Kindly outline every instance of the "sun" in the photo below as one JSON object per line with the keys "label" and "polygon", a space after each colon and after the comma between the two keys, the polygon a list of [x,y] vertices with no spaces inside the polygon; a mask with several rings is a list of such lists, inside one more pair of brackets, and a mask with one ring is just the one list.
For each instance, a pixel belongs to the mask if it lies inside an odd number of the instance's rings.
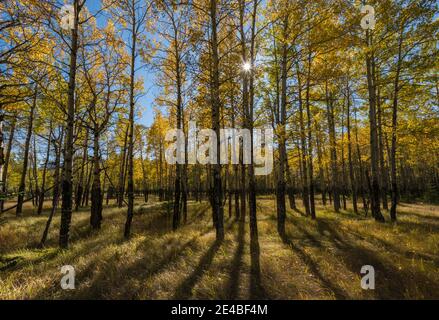
{"label": "sun", "polygon": [[251,70],[251,66],[250,62],[247,62],[243,63],[242,67],[245,72],[249,72]]}

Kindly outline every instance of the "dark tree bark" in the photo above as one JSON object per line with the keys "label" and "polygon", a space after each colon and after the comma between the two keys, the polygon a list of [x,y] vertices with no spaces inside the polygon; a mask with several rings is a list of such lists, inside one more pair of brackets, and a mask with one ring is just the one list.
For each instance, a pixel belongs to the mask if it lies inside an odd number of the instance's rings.
{"label": "dark tree bark", "polygon": [[23,163],[20,182],[18,191],[18,195],[16,211],[16,215],[19,216],[22,214],[23,200],[24,202],[26,183],[26,176],[28,167],[29,155],[30,143],[32,135],[33,125],[38,95],[37,86],[36,84],[34,88],[34,92],[33,101],[30,110],[29,120],[28,125],[24,148]]}
{"label": "dark tree bark", "polygon": [[[254,144],[253,140],[254,116],[254,68],[253,70],[255,55],[255,48],[256,26],[258,0],[253,0],[253,9],[251,23],[250,52],[250,62],[251,68],[249,76],[249,106],[247,116],[247,126],[250,131],[250,154],[251,162],[249,166],[249,201],[250,217],[249,221],[250,227],[250,234],[254,243],[253,247],[259,252],[259,243],[255,240],[258,236],[257,214],[256,201],[256,185],[253,160],[254,156]],[[258,248],[255,248],[256,244]]]}
{"label": "dark tree bark", "polygon": [[70,65],[68,91],[67,111],[66,132],[64,151],[64,163],[62,183],[62,199],[61,220],[59,238],[59,246],[64,249],[68,248],[69,240],[69,234],[72,212],[72,199],[73,187],[72,176],[74,145],[75,106],[75,95],[77,62],[78,40],[79,14],[86,1],[74,0],[74,6],[75,10],[74,19],[74,27],[71,33],[71,38]]}
{"label": "dark tree bark", "polygon": [[211,32],[210,39],[212,64],[211,65],[211,102],[212,106],[211,113],[212,128],[216,134],[216,141],[217,155],[216,164],[211,165],[213,178],[211,185],[212,209],[214,222],[216,220],[215,226],[216,228],[216,237],[217,241],[222,241],[224,238],[224,224],[223,217],[224,213],[223,208],[223,195],[221,174],[220,153],[220,111],[221,107],[220,94],[219,62],[218,39],[218,12],[217,14],[218,5],[216,0],[210,0],[210,6],[209,11]]}
{"label": "dark tree bark", "polygon": [[78,180],[76,191],[75,207],[75,211],[78,211],[84,196],[84,186],[83,188],[85,170],[86,166],[85,165],[88,159],[88,146],[89,130],[90,129],[86,128],[86,133],[84,141],[82,163]]}
{"label": "dark tree bark", "polygon": [[378,82],[377,89],[377,117],[378,137],[379,157],[380,173],[381,195],[383,207],[384,210],[389,210],[388,205],[387,196],[388,174],[384,159],[384,153],[383,134],[382,111],[381,100],[380,85]]}
{"label": "dark tree bark", "polygon": [[[11,152],[14,139],[16,124],[17,119],[16,115],[12,115],[12,120],[10,124],[9,138],[5,155],[1,155],[3,156],[3,161],[4,161],[0,178],[1,178],[0,193],[2,193],[2,197],[6,197],[7,185],[7,175],[8,171]],[[5,198],[1,198],[3,199],[0,199],[0,213],[3,211],[4,207],[4,202]],[[2,138],[3,140],[3,135]]]}
{"label": "dark tree bark", "polygon": [[391,206],[390,215],[392,221],[396,221],[397,217],[396,210],[398,202],[398,185],[396,171],[396,158],[397,136],[397,123],[398,101],[400,75],[401,71],[402,63],[402,55],[403,33],[403,28],[400,32],[398,47],[398,54],[396,72],[394,83],[393,101],[392,108],[392,121],[391,154],[390,160],[391,164]]}
{"label": "dark tree bark", "polygon": [[44,247],[47,237],[52,220],[58,206],[60,191],[60,178],[61,158],[62,148],[64,136],[64,128],[60,129],[60,134],[57,140],[59,141],[54,141],[55,155],[56,159],[55,159],[54,182],[51,213],[50,212],[40,243],[40,247]]}
{"label": "dark tree bark", "polygon": [[119,174],[118,190],[117,195],[117,204],[120,209],[123,205],[124,201],[125,183],[125,178],[127,147],[128,139],[129,125],[127,125],[124,136],[124,142],[123,149],[121,153],[121,164]]}
{"label": "dark tree bark", "polygon": [[[380,196],[379,171],[379,155],[377,130],[376,107],[376,85],[374,80],[375,78],[375,59],[373,53],[366,56],[367,76],[367,80],[369,96],[369,111],[370,133],[371,164],[371,212],[376,221],[384,222],[384,218],[381,213],[380,208]],[[368,46],[372,45],[372,37],[368,29],[367,31],[367,42]]]}
{"label": "dark tree bark", "polygon": [[[276,177],[276,197],[277,219],[277,229],[280,236],[284,238],[285,232],[286,208],[285,197],[286,193],[285,172],[285,164],[287,160],[286,151],[286,117],[287,99],[288,55],[288,44],[284,41],[281,48],[281,56],[280,67],[281,71],[280,78],[280,104],[276,111],[276,123],[278,130],[279,156],[278,171]],[[288,32],[289,15],[287,14],[283,19],[283,33],[285,36]]]}
{"label": "dark tree bark", "polygon": [[0,195],[1,207],[0,214],[2,213],[3,209],[3,203],[5,195],[4,193],[5,185],[5,180],[3,177],[3,172],[5,163],[4,146],[3,124],[4,122],[4,116],[1,112],[0,117],[0,189]]}
{"label": "dark tree bark", "polygon": [[90,224],[93,229],[100,229],[101,225],[102,217],[102,203],[103,199],[102,195],[100,170],[100,152],[99,141],[100,129],[95,122],[95,127],[93,131],[93,180],[91,194],[91,209]]}
{"label": "dark tree bark", "polygon": [[309,186],[309,194],[310,212],[312,219],[316,219],[315,200],[314,188],[313,167],[313,157],[312,134],[312,117],[310,109],[310,90],[311,70],[311,66],[312,60],[311,51],[309,51],[308,56],[307,72],[306,89],[306,100],[307,124],[308,146],[308,164]]}
{"label": "dark tree bark", "polygon": [[306,158],[307,158],[306,134],[305,130],[303,110],[302,85],[299,67],[298,63],[296,63],[296,68],[298,84],[299,116],[299,123],[301,155],[302,179],[302,194],[303,204],[305,208],[305,212],[307,216],[311,216],[310,205],[309,189],[308,176],[309,172]]}
{"label": "dark tree bark", "polygon": [[48,163],[49,163],[51,145],[52,141],[52,121],[51,119],[49,127],[49,131],[45,161],[43,166],[42,181],[41,189],[42,191],[40,195],[40,197],[38,205],[38,209],[37,213],[38,215],[42,213],[44,203],[45,199],[46,179]]}
{"label": "dark tree bark", "polygon": [[338,213],[340,210],[340,193],[339,184],[337,163],[336,140],[335,126],[334,103],[332,95],[328,90],[328,84],[326,81],[326,97],[327,113],[329,133],[330,147],[331,171],[331,177],[332,175],[331,184],[331,191],[333,199],[334,206],[334,210]]}
{"label": "dark tree bark", "polygon": [[352,194],[352,200],[354,213],[358,215],[357,198],[357,186],[355,177],[354,172],[352,154],[352,150],[351,127],[351,121],[350,123],[351,115],[351,98],[350,93],[349,82],[348,80],[346,87],[347,94],[346,98],[347,104],[347,125],[348,147],[348,164],[349,168],[350,186]]}

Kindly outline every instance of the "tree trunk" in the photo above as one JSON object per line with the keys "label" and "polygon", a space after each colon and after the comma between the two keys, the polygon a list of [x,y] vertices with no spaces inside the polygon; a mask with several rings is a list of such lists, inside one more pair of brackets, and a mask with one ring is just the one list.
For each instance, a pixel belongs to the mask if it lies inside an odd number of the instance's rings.
{"label": "tree trunk", "polygon": [[54,143],[56,157],[55,161],[54,180],[54,184],[52,202],[52,208],[50,213],[40,242],[40,247],[44,247],[47,237],[52,220],[58,206],[59,199],[60,179],[61,155],[63,140],[64,133],[64,129],[61,129],[60,135],[58,139],[58,143]]}
{"label": "tree trunk", "polygon": [[[376,109],[376,93],[374,80],[375,78],[375,65],[373,53],[366,56],[367,72],[367,80],[369,96],[369,111],[370,133],[371,164],[371,212],[376,221],[384,222],[384,218],[381,213],[380,208],[380,195],[379,172],[379,156],[377,132]],[[367,34],[368,46],[370,46],[372,42],[372,37],[367,29]]]}
{"label": "tree trunk", "polygon": [[347,125],[348,147],[348,163],[349,169],[350,185],[352,193],[352,197],[353,209],[355,214],[358,214],[357,199],[357,186],[354,173],[352,155],[352,142],[351,137],[350,108],[351,107],[350,102],[351,97],[350,96],[349,82],[347,82],[347,87],[346,85],[347,93]]}
{"label": "tree trunk", "polygon": [[83,155],[81,168],[76,191],[75,207],[75,211],[78,211],[82,201],[84,193],[84,186],[83,188],[84,180],[84,172],[86,167],[85,165],[88,159],[88,144],[89,130],[90,129],[86,128],[86,134],[83,147]]}
{"label": "tree trunk", "polygon": [[49,131],[47,147],[46,155],[44,164],[43,168],[42,179],[41,191],[42,190],[39,201],[37,215],[41,214],[42,212],[45,199],[46,180],[47,168],[49,161],[50,155],[50,151],[52,140],[51,141],[52,135],[52,121],[51,119],[49,127]]}
{"label": "tree trunk", "polygon": [[131,54],[130,77],[129,120],[128,152],[128,183],[127,187],[128,197],[128,203],[127,218],[125,226],[124,236],[127,240],[130,236],[131,225],[134,213],[134,182],[133,175],[134,165],[133,161],[134,151],[134,115],[135,99],[134,95],[135,75],[136,50],[137,38],[137,28],[135,4],[133,0],[132,3],[132,39],[131,38],[132,43]]}
{"label": "tree trunk", "polygon": [[120,209],[123,205],[124,201],[125,183],[125,176],[126,162],[127,144],[129,129],[129,125],[127,125],[125,132],[123,149],[121,153],[121,163],[119,175],[118,189],[117,196],[117,204]]}
{"label": "tree trunk", "polygon": [[75,98],[76,76],[76,65],[78,45],[78,28],[79,12],[81,8],[78,0],[74,0],[74,6],[75,10],[74,19],[74,28],[72,31],[72,35],[70,59],[69,81],[68,90],[67,113],[66,134],[64,150],[64,165],[62,183],[62,202],[61,219],[59,239],[59,243],[60,247],[65,249],[68,248],[70,227],[72,211],[72,195],[73,189],[72,174],[74,147],[74,133],[75,111]]}
{"label": "tree trunk", "polygon": [[102,196],[100,170],[99,140],[99,127],[95,124],[93,132],[93,180],[91,194],[91,209],[90,224],[93,229],[100,229],[101,225],[102,217]]}
{"label": "tree trunk", "polygon": [[4,146],[3,124],[4,120],[4,116],[1,112],[0,117],[0,195],[1,207],[0,214],[2,213],[3,209],[3,204],[5,197],[5,191],[4,193],[5,187],[5,180],[3,177],[3,172],[5,163]]}
{"label": "tree trunk", "polygon": [[35,84],[33,101],[31,106],[29,119],[27,133],[25,141],[23,161],[23,165],[22,167],[20,183],[18,191],[18,197],[16,211],[16,216],[21,216],[22,212],[23,203],[25,194],[26,180],[26,176],[28,167],[29,155],[30,143],[32,135],[33,126],[35,111],[37,103],[37,94],[38,96],[37,87]]}
{"label": "tree trunk", "polygon": [[309,187],[308,180],[308,174],[309,174],[306,157],[307,158],[306,134],[305,130],[303,110],[302,87],[302,84],[300,76],[300,72],[298,62],[296,68],[298,84],[298,93],[299,117],[300,137],[301,155],[302,177],[302,194],[303,204],[305,208],[306,215],[309,216],[311,215],[310,206]]}
{"label": "tree trunk", "polygon": [[336,143],[336,139],[334,113],[334,108],[332,94],[328,92],[328,85],[326,81],[327,110],[328,124],[329,131],[330,149],[331,171],[332,178],[331,181],[331,190],[333,201],[334,206],[334,210],[338,213],[340,210],[340,199],[339,184],[337,162]]}
{"label": "tree trunk", "polygon": [[399,83],[400,71],[401,73],[402,55],[403,31],[402,29],[401,31],[399,39],[398,54],[397,67],[394,84],[394,88],[392,110],[392,122],[391,155],[390,159],[391,161],[391,207],[390,214],[392,222],[397,220],[396,210],[398,201],[398,189],[396,171],[396,158],[397,136],[397,119],[398,103]]}
{"label": "tree trunk", "polygon": [[[7,182],[7,175],[8,171],[11,152],[14,139],[17,118],[14,114],[10,125],[10,127],[9,138],[6,153],[7,154],[3,156],[3,161],[4,161],[2,169],[4,170],[0,173],[1,182],[0,186],[1,188],[0,192],[4,198],[0,198],[0,213],[3,211],[4,207],[4,201],[6,200]],[[3,140],[3,135],[2,138]]]}
{"label": "tree trunk", "polygon": [[310,109],[310,89],[311,67],[311,50],[308,55],[308,67],[307,71],[306,92],[306,101],[307,123],[308,145],[308,160],[309,190],[309,194],[310,212],[312,219],[316,219],[315,200],[314,188],[313,167],[313,157],[312,134],[312,117]]}
{"label": "tree trunk", "polygon": [[210,0],[210,7],[211,37],[212,70],[211,89],[211,105],[212,103],[211,115],[212,127],[216,134],[216,141],[217,155],[216,164],[211,165],[213,177],[211,186],[212,192],[212,207],[214,222],[216,219],[216,237],[217,241],[221,241],[224,239],[223,210],[223,194],[221,176],[220,151],[220,105],[221,103],[219,93],[220,85],[218,41],[217,28],[218,27],[217,4],[217,0]]}

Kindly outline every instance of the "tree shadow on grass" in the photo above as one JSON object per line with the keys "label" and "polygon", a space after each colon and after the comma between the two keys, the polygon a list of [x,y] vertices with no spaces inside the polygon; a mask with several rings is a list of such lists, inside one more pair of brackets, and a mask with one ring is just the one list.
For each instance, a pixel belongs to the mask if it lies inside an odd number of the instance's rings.
{"label": "tree shadow on grass", "polygon": [[380,246],[384,247],[384,249],[390,252],[403,256],[408,259],[422,259],[434,263],[436,267],[439,267],[439,258],[438,258],[426,253],[410,251],[404,249],[396,246],[385,240],[373,235],[368,235],[366,236],[354,231],[351,230],[347,231],[343,231],[344,234],[348,234],[357,239],[361,241],[366,241],[372,245],[377,244]]}
{"label": "tree shadow on grass", "polygon": [[[74,293],[76,297],[89,297],[95,299],[104,298],[106,293],[105,288],[111,286],[111,288],[119,287],[124,285],[124,281],[134,278],[139,281],[143,281],[159,273],[178,259],[185,255],[187,249],[194,248],[197,240],[194,238],[182,244],[181,246],[172,248],[163,254],[159,259],[153,258],[149,255],[144,255],[133,264],[125,268],[118,269],[117,274],[113,274],[110,280],[108,278],[104,270],[101,270],[99,274],[94,278],[93,275],[96,265],[95,263],[90,263],[86,269],[82,270],[78,275],[78,283],[85,282],[87,278],[93,277],[93,280],[90,286],[81,289]],[[138,293],[134,288],[130,288],[130,292],[131,298],[135,298]],[[108,261],[116,261],[117,259],[114,254]],[[104,283],[110,281],[109,285],[103,285]],[[160,252],[166,251],[163,247]]]}
{"label": "tree shadow on grass", "polygon": [[[321,284],[333,293],[337,300],[343,300],[351,298],[348,293],[325,277],[319,270],[318,266],[310,256],[310,255],[305,252],[302,248],[297,245],[290,239],[288,233],[281,236],[282,241],[292,249],[313,274],[319,280]],[[313,238],[313,242],[318,242],[317,240]]]}
{"label": "tree shadow on grass", "polygon": [[241,218],[238,223],[238,232],[236,238],[237,247],[233,258],[230,270],[230,278],[228,283],[226,286],[226,295],[227,299],[233,300],[237,299],[238,295],[240,278],[240,272],[243,265],[243,261],[242,260],[244,251],[245,239],[245,221]]}
{"label": "tree shadow on grass", "polygon": [[301,210],[296,207],[296,208],[293,209],[293,211],[304,217],[306,217],[306,214]]}
{"label": "tree shadow on grass", "polygon": [[[422,293],[422,297],[416,296],[410,298],[438,298],[439,292],[439,285],[421,273],[397,268],[390,263],[385,261],[375,252],[369,249],[353,244],[340,235],[327,221],[322,220],[318,220],[318,230],[323,235],[325,231],[329,233],[328,237],[339,251],[343,261],[347,268],[356,274],[360,273],[362,266],[367,265],[373,266],[375,270],[376,280],[376,289],[373,291],[376,297],[382,299],[407,299],[409,295]],[[414,285],[414,288],[409,287]],[[411,288],[412,292],[409,292]]]}
{"label": "tree shadow on grass", "polygon": [[199,280],[208,269],[209,269],[218,250],[222,244],[222,241],[215,240],[207,252],[203,255],[194,271],[177,287],[173,299],[187,299],[191,298],[193,289]]}
{"label": "tree shadow on grass", "polygon": [[422,234],[434,233],[439,234],[439,223],[420,222],[416,222],[404,220],[398,220],[400,221],[396,222],[397,226],[403,229],[404,231],[409,232],[416,230],[417,233]]}
{"label": "tree shadow on grass", "polygon": [[[415,217],[425,221],[426,222],[435,224],[439,224],[439,216],[435,216],[431,215],[423,214],[412,212],[398,212],[398,218],[402,218],[401,217],[405,218]],[[398,223],[400,220],[401,219],[398,219]]]}
{"label": "tree shadow on grass", "polygon": [[261,278],[260,257],[260,248],[257,234],[253,236],[251,236],[250,243],[251,268],[250,283],[250,299],[256,300],[263,299],[270,299],[265,289],[262,284]]}

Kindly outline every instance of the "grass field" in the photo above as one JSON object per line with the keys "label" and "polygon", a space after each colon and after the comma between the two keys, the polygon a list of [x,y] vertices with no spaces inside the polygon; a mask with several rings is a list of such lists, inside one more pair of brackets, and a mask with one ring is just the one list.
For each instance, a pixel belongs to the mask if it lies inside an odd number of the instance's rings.
{"label": "grass field", "polygon": [[[45,249],[37,248],[48,215],[35,216],[28,207],[23,217],[17,219],[11,212],[0,217],[0,299],[249,299],[439,299],[439,206],[401,203],[398,222],[381,224],[350,212],[334,213],[328,208],[318,206],[318,221],[313,221],[297,211],[288,211],[287,238],[283,242],[277,234],[275,204],[274,199],[260,198],[258,202],[259,250],[251,250],[248,227],[248,221],[242,222],[226,217],[226,240],[216,244],[209,204],[189,202],[189,221],[176,232],[172,232],[170,211],[165,203],[137,204],[133,225],[133,237],[128,241],[122,240],[126,209],[105,207],[102,230],[92,232],[89,227],[89,212],[85,209],[73,214],[71,233],[72,244],[70,250],[62,251],[57,248],[59,213],[54,219]],[[76,272],[76,290],[62,290],[60,285],[62,265],[73,265]],[[362,265],[371,265],[376,269],[376,290],[363,290],[360,285]]]}

